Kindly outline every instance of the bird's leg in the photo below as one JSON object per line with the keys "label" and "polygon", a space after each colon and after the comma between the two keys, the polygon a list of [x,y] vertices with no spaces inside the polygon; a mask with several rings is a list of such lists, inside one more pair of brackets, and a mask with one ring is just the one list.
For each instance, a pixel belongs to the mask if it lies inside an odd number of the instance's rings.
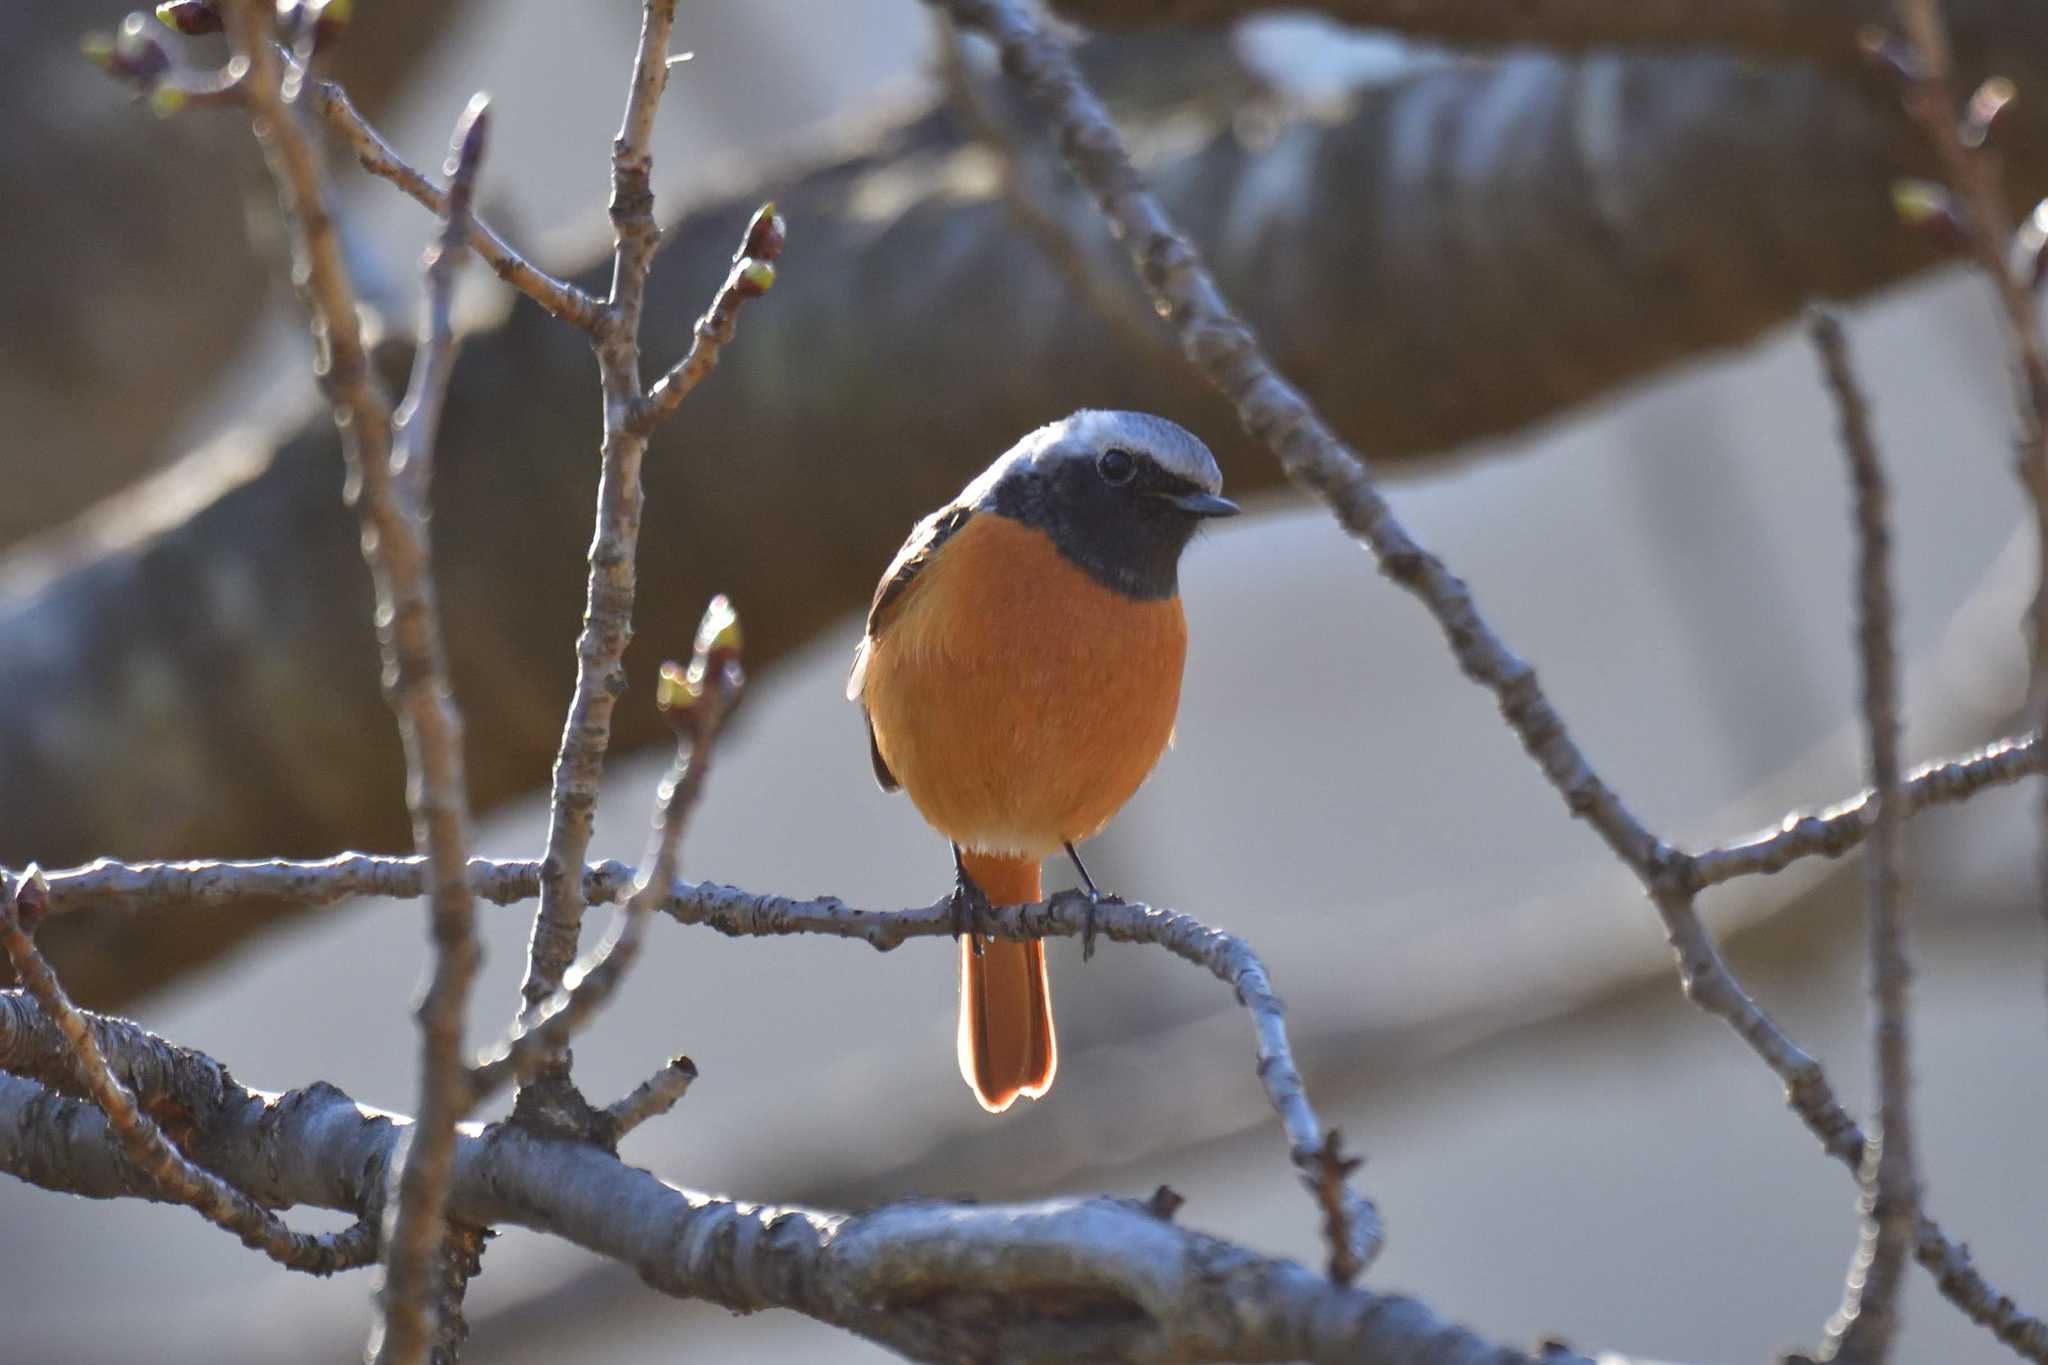
{"label": "bird's leg", "polygon": [[1099,905],[1104,903],[1119,904],[1123,902],[1121,896],[1101,894],[1072,842],[1064,842],[1063,848],[1086,887],[1088,903],[1084,918],[1083,949],[1084,962],[1093,957],[1096,932],[1096,912]]}
{"label": "bird's leg", "polygon": [[960,846],[952,845],[956,871],[956,885],[951,898],[952,932],[956,941],[965,933],[969,935],[975,953],[979,955],[984,950],[980,937],[972,932],[980,925],[983,914],[992,908],[986,895],[966,870]]}

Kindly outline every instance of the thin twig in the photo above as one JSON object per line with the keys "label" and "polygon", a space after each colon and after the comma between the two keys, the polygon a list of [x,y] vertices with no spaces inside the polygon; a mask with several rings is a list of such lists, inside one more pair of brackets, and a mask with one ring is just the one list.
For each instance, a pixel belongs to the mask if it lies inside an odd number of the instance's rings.
{"label": "thin twig", "polygon": [[1857,383],[1843,330],[1832,313],[1816,312],[1809,328],[1835,408],[1851,473],[1859,554],[1856,574],[1862,697],[1875,808],[1865,878],[1880,1140],[1866,1151],[1862,1175],[1865,1212],[1859,1246],[1825,1350],[1832,1358],[1876,1364],[1889,1359],[1898,1328],[1900,1287],[1919,1223],[1920,1185],[1913,1132],[1908,1007],[1910,973],[1902,900],[1901,721],[1895,647],[1888,492],[1864,395]]}
{"label": "thin twig", "polygon": [[[1963,119],[1954,88],[1950,41],[1939,0],[1896,0],[1897,15],[1913,54],[1904,103],[1936,153],[1949,188],[1963,206],[1956,219],[1973,260],[1994,289],[2010,352],[2015,430],[2015,468],[2034,515],[2037,539],[2037,587],[2029,609],[2026,635],[2029,657],[2028,728],[2038,734],[2048,729],[2048,349],[2029,275],[2023,278],[2009,257],[2016,235],[1997,156],[1991,144],[1997,110],[2010,100],[2010,83],[1977,124],[1975,146],[1965,143]],[[2048,782],[2039,791],[2035,895],[2044,930],[2048,933]]]}
{"label": "thin twig", "polygon": [[[637,579],[637,540],[644,498],[640,472],[647,441],[630,420],[642,399],[638,330],[647,273],[659,233],[653,214],[651,143],[655,111],[666,83],[668,44],[674,16],[674,0],[647,0],[624,115],[612,152],[612,195],[609,207],[615,242],[612,286],[592,336],[604,400],[601,469],[582,629],[577,643],[575,683],[552,774],[549,824],[542,886],[521,993],[520,1027],[530,1030],[562,986],[564,975],[576,958],[584,909],[581,880],[574,872],[585,862],[615,704],[626,683],[622,659],[630,634]],[[569,1056],[565,1050],[544,1069],[548,1085],[540,1092],[523,1085],[519,1112],[531,1122],[576,1125],[588,1109],[568,1080]]]}
{"label": "thin twig", "polygon": [[688,1056],[677,1056],[627,1095],[609,1106],[603,1111],[611,1127],[611,1134],[614,1142],[652,1119],[664,1116],[680,1102],[699,1074],[694,1063]]}
{"label": "thin twig", "polygon": [[[446,215],[446,191],[406,161],[358,111],[343,88],[333,81],[315,80],[307,83],[312,105],[330,127],[347,142],[364,171],[389,181],[437,216]],[[595,330],[599,301],[572,283],[557,278],[525,258],[488,223],[471,214],[469,243],[500,279],[535,302],[550,314],[588,332]]]}
{"label": "thin twig", "polygon": [[633,429],[644,436],[677,410],[684,399],[715,366],[724,347],[733,337],[739,310],[748,301],[766,293],[775,280],[774,262],[779,256],[786,238],[786,225],[772,201],[756,211],[733,258],[731,267],[710,308],[695,322],[688,352],[653,385],[630,419]]}
{"label": "thin twig", "polygon": [[[1811,856],[1839,857],[1862,845],[1875,823],[1875,792],[1868,789],[1815,813],[1792,812],[1770,830],[1696,853],[1690,861],[1690,886],[1696,890],[1752,875],[1776,873]],[[2032,735],[2002,738],[1973,753],[1936,761],[1914,771],[1901,782],[1900,815],[1910,817],[1933,806],[1963,802],[1982,790],[2004,786],[2048,769],[2048,753]]]}
{"label": "thin twig", "polygon": [[717,739],[745,684],[739,657],[737,621],[722,596],[707,609],[688,675],[673,664],[664,669],[663,710],[677,730],[677,748],[671,769],[659,788],[650,844],[633,891],[606,942],[566,975],[564,988],[516,1032],[470,1069],[468,1084],[472,1103],[481,1101],[514,1079],[526,1080],[559,1051],[608,1000],[638,958],[647,927],[677,878],[683,834],[709,772]]}
{"label": "thin twig", "polygon": [[1353,1250],[1354,1239],[1348,1224],[1350,1214],[1345,1196],[1349,1177],[1364,1164],[1362,1158],[1344,1156],[1340,1131],[1332,1128],[1316,1153],[1317,1193],[1323,1206],[1325,1222],[1325,1240],[1330,1248],[1327,1265],[1329,1276],[1335,1283],[1349,1285],[1365,1266]]}
{"label": "thin twig", "polygon": [[[400,428],[367,360],[355,296],[332,225],[325,182],[313,142],[288,101],[269,6],[243,0],[229,11],[230,40],[247,70],[243,97],[293,231],[295,269],[316,336],[326,344],[325,388],[335,406],[376,597],[386,690],[403,741],[414,842],[429,859],[434,963],[419,1014],[422,1034],[421,1112],[397,1176],[396,1197],[385,1200],[389,1216],[381,1322],[373,1333],[379,1365],[414,1365],[425,1360],[434,1340],[435,1271],[462,1097],[462,1028],[468,992],[480,959],[467,872],[470,816],[462,756],[462,721],[450,687],[432,572],[426,515],[419,500],[454,347],[450,299],[487,127],[483,106],[473,101],[455,133],[453,176],[440,245],[430,257],[428,323]],[[414,467],[402,473],[398,455]]]}
{"label": "thin twig", "polygon": [[244,1192],[188,1160],[139,1106],[134,1094],[110,1069],[89,1017],[72,1005],[56,974],[29,936],[46,893],[34,868],[0,888],[0,944],[18,979],[48,1020],[61,1032],[81,1086],[107,1119],[129,1161],[147,1176],[158,1196],[185,1205],[286,1268],[323,1276],[373,1263],[377,1253],[376,1224],[366,1220],[338,1234],[297,1233]]}
{"label": "thin twig", "polygon": [[457,345],[452,322],[454,286],[468,238],[475,188],[489,127],[486,100],[473,98],[452,135],[446,212],[441,233],[426,257],[426,334],[416,355],[408,393],[397,414],[390,490],[391,516],[408,519],[418,530],[419,580],[412,600],[429,637],[426,659],[401,667],[398,683],[417,738],[409,748],[409,790],[415,790],[415,843],[424,842],[434,869],[431,928],[436,957],[419,1013],[422,1036],[419,1114],[400,1161],[388,1233],[384,1324],[376,1358],[380,1363],[425,1360],[438,1343],[467,1331],[458,1309],[468,1278],[450,1269],[468,1263],[466,1250],[451,1245],[443,1216],[452,1175],[455,1130],[464,1102],[464,1025],[468,999],[482,953],[475,934],[475,903],[467,884],[468,800],[461,765],[461,726],[447,678],[434,612],[424,505],[441,408]]}

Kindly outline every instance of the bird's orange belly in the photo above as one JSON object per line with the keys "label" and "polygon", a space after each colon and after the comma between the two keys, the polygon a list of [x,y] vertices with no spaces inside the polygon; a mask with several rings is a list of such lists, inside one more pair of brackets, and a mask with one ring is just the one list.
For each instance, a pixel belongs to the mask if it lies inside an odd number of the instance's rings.
{"label": "bird's orange belly", "polygon": [[1138,600],[1098,584],[1062,557],[1042,531],[984,512],[958,531],[871,651],[864,695],[880,753],[928,822],[964,848],[1041,857],[1098,831],[1133,794],[1155,764],[1172,735],[1186,650],[1185,620],[1178,599]]}

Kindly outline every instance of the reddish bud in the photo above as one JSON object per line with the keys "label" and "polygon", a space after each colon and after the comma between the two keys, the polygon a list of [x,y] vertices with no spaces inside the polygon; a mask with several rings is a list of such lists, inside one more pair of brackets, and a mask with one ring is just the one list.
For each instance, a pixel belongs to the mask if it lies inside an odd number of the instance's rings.
{"label": "reddish bud", "polygon": [[153,81],[170,69],[170,56],[157,39],[147,18],[138,12],[127,15],[112,36],[101,33],[89,34],[81,43],[81,51],[86,58],[115,75],[141,82]]}
{"label": "reddish bud", "polygon": [[757,298],[767,293],[775,282],[776,274],[774,266],[763,260],[744,259],[736,266],[733,276],[733,287],[740,296],[746,298]]}
{"label": "reddish bud", "polygon": [[675,726],[694,722],[696,709],[710,690],[717,689],[724,704],[731,705],[745,681],[741,661],[743,638],[738,615],[725,595],[713,597],[700,622],[689,666],[670,661],[661,666],[657,689],[657,707]]}
{"label": "reddish bud", "polygon": [[780,215],[774,202],[770,201],[757,210],[750,223],[742,246],[737,258],[751,258],[764,262],[771,262],[778,258],[786,241],[786,222]]}
{"label": "reddish bud", "polygon": [[162,23],[185,36],[200,36],[220,32],[223,27],[222,17],[212,0],[165,0],[156,7],[155,14]]}
{"label": "reddish bud", "polygon": [[23,874],[14,892],[14,912],[17,922],[24,933],[33,936],[47,915],[49,907],[49,893],[46,879],[38,865],[30,864]]}

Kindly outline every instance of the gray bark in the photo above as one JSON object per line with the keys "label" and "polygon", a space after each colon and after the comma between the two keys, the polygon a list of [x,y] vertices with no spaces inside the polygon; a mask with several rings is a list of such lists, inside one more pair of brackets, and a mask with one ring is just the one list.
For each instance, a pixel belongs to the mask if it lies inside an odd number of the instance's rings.
{"label": "gray bark", "polygon": [[[852,1214],[748,1203],[673,1186],[595,1146],[535,1136],[504,1123],[459,1137],[450,1215],[474,1226],[515,1225],[558,1236],[629,1267],[657,1291],[746,1311],[783,1306],[881,1342],[915,1359],[938,1361],[1404,1361],[1419,1365],[1533,1365],[1530,1355],[1483,1341],[1412,1299],[1339,1286],[1307,1269],[1177,1226],[1138,1203],[1102,1197],[995,1206],[907,1200]],[[191,1157],[270,1204],[362,1211],[381,1191],[405,1121],[370,1111],[325,1083],[275,1096],[246,1090],[212,1059],[170,1045],[121,1020],[99,1020],[96,1029],[112,1065],[154,1110],[178,1116],[180,1138]],[[0,1091],[0,1170],[35,1184],[96,1198],[151,1197],[92,1105],[64,1097],[69,1066],[54,1028],[16,992],[0,994]],[[1543,1353],[1545,1365],[1592,1365],[1572,1352]]]}

